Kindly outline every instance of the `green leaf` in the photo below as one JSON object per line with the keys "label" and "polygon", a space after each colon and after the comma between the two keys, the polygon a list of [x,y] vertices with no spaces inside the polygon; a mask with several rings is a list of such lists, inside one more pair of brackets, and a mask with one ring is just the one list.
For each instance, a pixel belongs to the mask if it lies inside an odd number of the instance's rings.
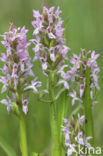
{"label": "green leaf", "polygon": [[9,146],[1,136],[0,137],[0,146],[4,151],[7,155],[8,156],[16,156],[16,154],[13,148]]}
{"label": "green leaf", "polygon": [[72,116],[77,114],[80,110],[80,109],[84,109],[84,108],[81,104],[73,110],[69,118],[70,120]]}

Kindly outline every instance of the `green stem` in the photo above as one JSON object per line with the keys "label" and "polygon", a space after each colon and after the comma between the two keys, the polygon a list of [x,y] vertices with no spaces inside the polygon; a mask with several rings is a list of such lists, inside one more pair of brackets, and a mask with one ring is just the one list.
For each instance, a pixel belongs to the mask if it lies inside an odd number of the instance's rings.
{"label": "green stem", "polygon": [[54,85],[54,73],[51,72],[49,75],[49,92],[50,100],[52,101],[51,104],[50,113],[51,127],[52,141],[52,156],[60,156],[60,152],[59,137],[59,131],[57,118],[56,107],[55,95],[54,88],[55,90]]}
{"label": "green stem", "polygon": [[92,102],[90,96],[90,69],[88,66],[86,69],[86,87],[84,95],[84,100],[85,114],[85,119],[86,123],[85,126],[86,136],[88,137],[89,136],[93,137],[90,142],[93,147],[94,145],[94,129],[93,122],[92,107]]}
{"label": "green stem", "polygon": [[58,116],[59,122],[59,130],[60,140],[61,146],[60,150],[61,156],[65,156],[65,152],[63,147],[64,145],[64,137],[62,133],[62,129],[63,123],[64,123],[63,118],[65,118],[66,110],[66,93],[67,95],[66,91],[64,91],[61,96],[60,101],[58,112],[59,118]]}
{"label": "green stem", "polygon": [[21,114],[20,121],[20,146],[22,154],[22,156],[28,156],[28,153],[27,148],[28,150],[27,146],[26,133],[25,119],[24,116],[25,118],[25,116]]}

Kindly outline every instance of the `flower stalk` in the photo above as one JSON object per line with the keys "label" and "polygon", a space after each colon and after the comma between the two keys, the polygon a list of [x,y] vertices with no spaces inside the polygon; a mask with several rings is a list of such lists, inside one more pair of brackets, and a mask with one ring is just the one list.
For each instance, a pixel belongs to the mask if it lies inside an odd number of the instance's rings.
{"label": "flower stalk", "polygon": [[25,116],[23,115],[21,115],[20,120],[20,145],[22,156],[28,156],[28,149],[27,144],[26,131],[25,118]]}
{"label": "flower stalk", "polygon": [[61,101],[58,113],[59,113],[58,116],[59,122],[59,129],[60,143],[61,145],[60,152],[62,156],[65,156],[65,152],[63,146],[64,140],[64,136],[62,134],[62,126],[60,126],[61,125],[63,125],[64,121],[63,122],[63,118],[65,118],[66,112],[66,97],[67,93],[68,92],[64,91],[61,96]]}
{"label": "flower stalk", "polygon": [[49,95],[52,102],[51,101],[51,105],[50,108],[51,106],[50,111],[50,121],[51,127],[52,141],[52,156],[56,155],[54,156],[60,156],[60,148],[59,139],[59,135],[58,131],[59,132],[57,119],[56,106],[55,96],[54,87],[54,73],[51,72],[49,75]]}
{"label": "flower stalk", "polygon": [[94,146],[94,129],[93,122],[92,107],[92,102],[90,96],[90,67],[87,66],[86,69],[86,73],[85,71],[86,77],[86,86],[84,94],[83,103],[84,101],[85,115],[85,119],[86,123],[85,126],[85,130],[86,136],[90,136],[93,137],[90,141],[92,146]]}

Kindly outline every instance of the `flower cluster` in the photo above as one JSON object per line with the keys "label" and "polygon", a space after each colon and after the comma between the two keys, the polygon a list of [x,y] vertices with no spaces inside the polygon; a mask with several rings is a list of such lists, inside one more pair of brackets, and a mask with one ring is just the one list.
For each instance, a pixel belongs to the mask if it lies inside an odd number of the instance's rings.
{"label": "flower cluster", "polygon": [[[4,63],[4,67],[0,69],[2,72],[2,76],[0,76],[0,82],[3,83],[3,87],[2,88],[1,93],[5,93],[3,92],[7,91],[7,99],[4,99],[0,101],[2,103],[6,105],[7,105],[7,110],[10,111],[10,110],[14,105],[19,106],[23,110],[26,115],[28,111],[28,106],[27,108],[29,98],[28,93],[25,93],[31,89],[33,89],[36,93],[38,92],[36,87],[39,87],[41,84],[41,82],[37,81],[36,80],[31,68],[32,68],[31,60],[29,56],[28,50],[28,46],[31,44],[26,42],[26,33],[29,32],[27,31],[24,26],[22,29],[18,27],[17,29],[11,22],[10,27],[8,33],[7,31],[4,35],[0,35],[4,38],[4,41],[1,41],[2,45],[6,48],[6,53],[1,53],[1,57],[0,60]],[[30,84],[29,80],[29,76],[34,79],[31,85]]]}
{"label": "flower cluster", "polygon": [[[69,84],[69,89],[71,84],[71,88],[73,88],[75,87],[75,90],[72,91],[74,92],[68,94],[73,98],[72,103],[73,104],[74,104],[76,100],[82,101],[79,99],[82,98],[84,93],[84,91],[86,87],[86,74],[85,76],[86,71],[86,67],[89,67],[90,69],[90,86],[91,94],[90,96],[92,100],[93,98],[93,93],[94,89],[98,89],[99,91],[98,78],[98,72],[100,71],[96,61],[99,56],[99,54],[95,54],[95,51],[91,51],[87,52],[86,51],[82,49],[81,52],[78,57],[75,53],[73,56],[69,61],[69,65],[63,65],[59,71],[59,74],[60,72],[63,79],[65,84],[64,83],[64,87],[67,83],[66,88],[67,90]],[[78,91],[78,89],[80,90],[79,95],[77,95]],[[77,88],[77,92],[75,91],[76,90]]]}
{"label": "flower cluster", "polygon": [[53,11],[55,10],[55,7],[50,7],[52,8],[48,9],[45,7],[43,7],[42,10],[42,14],[38,13],[40,12],[35,10],[33,11],[33,15],[35,19],[32,23],[34,30],[33,34],[35,37],[35,39],[30,40],[34,43],[35,47],[34,46],[33,50],[35,53],[35,55],[34,60],[38,59],[40,60],[42,64],[42,68],[45,73],[47,73],[47,69],[50,70],[55,70],[61,63],[65,59],[67,59],[67,57],[66,55],[69,49],[68,47],[64,45],[65,41],[65,40],[63,37],[64,28],[62,28],[63,21],[61,19],[59,15],[60,15],[61,11],[58,6],[57,11]]}
{"label": "flower cluster", "polygon": [[65,137],[65,145],[67,149],[67,156],[73,155],[73,153],[78,153],[78,147],[82,148],[86,147],[86,149],[90,149],[91,147],[90,143],[89,142],[90,138],[91,139],[93,138],[89,136],[87,137],[86,138],[84,131],[85,118],[84,114],[83,116],[80,116],[78,113],[78,117],[76,120],[73,116],[72,118],[73,119],[69,121],[66,119],[64,119],[64,122],[65,124],[62,129],[63,133]]}

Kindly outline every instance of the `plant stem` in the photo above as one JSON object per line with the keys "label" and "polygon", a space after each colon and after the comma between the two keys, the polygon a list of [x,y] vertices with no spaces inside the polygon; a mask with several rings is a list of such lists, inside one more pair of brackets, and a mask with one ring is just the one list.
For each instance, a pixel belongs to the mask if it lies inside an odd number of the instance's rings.
{"label": "plant stem", "polygon": [[92,108],[92,102],[90,96],[90,69],[87,65],[86,72],[86,87],[84,95],[84,100],[85,114],[85,119],[86,123],[85,126],[86,136],[88,137],[89,136],[93,137],[93,139],[90,140],[91,145],[94,146],[94,129],[93,123]]}
{"label": "plant stem", "polygon": [[64,136],[62,134],[62,130],[63,122],[64,124],[63,118],[65,118],[66,110],[66,93],[67,95],[66,91],[64,91],[61,96],[60,101],[58,112],[58,114],[59,118],[58,116],[59,122],[59,133],[61,146],[60,150],[61,156],[65,156],[65,152],[63,147],[64,143]]}
{"label": "plant stem", "polygon": [[55,95],[54,88],[55,90],[54,85],[54,73],[50,72],[49,77],[49,93],[50,99],[52,102],[51,101],[50,113],[51,127],[52,141],[52,156],[60,156],[60,152],[59,137],[59,131],[57,118],[56,107]]}
{"label": "plant stem", "polygon": [[25,119],[25,116],[21,114],[20,121],[20,146],[22,154],[22,156],[28,156],[27,144],[26,133]]}

